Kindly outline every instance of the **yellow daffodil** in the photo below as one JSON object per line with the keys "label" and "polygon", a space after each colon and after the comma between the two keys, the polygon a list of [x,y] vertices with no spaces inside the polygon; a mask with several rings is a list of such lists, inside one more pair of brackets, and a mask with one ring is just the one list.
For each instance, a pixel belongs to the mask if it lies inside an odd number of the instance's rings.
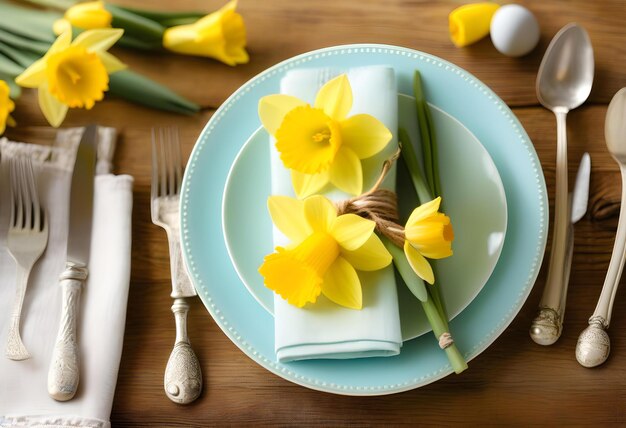
{"label": "yellow daffodil", "polygon": [[353,195],[362,193],[363,179],[361,160],[373,156],[382,150],[391,139],[392,135],[382,122],[367,114],[359,114],[348,117],[353,102],[351,86],[346,75],[343,74],[326,83],[318,92],[313,106],[295,97],[286,95],[271,95],[263,97],[259,104],[259,115],[264,128],[276,138],[276,147],[285,166],[291,170],[292,183],[297,196],[301,198],[317,192],[330,182],[339,189]]}
{"label": "yellow daffodil", "polygon": [[439,197],[418,207],[412,212],[405,226],[405,236],[404,251],[411,267],[421,278],[431,284],[434,284],[434,274],[432,268],[425,257],[433,259],[441,259],[452,255],[451,243],[454,237],[452,225],[449,217],[438,211],[440,206],[441,198]]}
{"label": "yellow daffodil", "polygon": [[232,66],[249,62],[249,57],[245,49],[246,41],[246,29],[242,16],[236,12],[237,1],[233,0],[217,11],[206,16],[191,24],[174,26],[165,30],[163,37],[163,46],[168,50],[179,53],[213,58]]}
{"label": "yellow daffodil", "polygon": [[91,109],[96,101],[103,100],[104,92],[108,91],[109,74],[124,69],[125,65],[107,51],[123,35],[123,30],[117,29],[87,30],[83,32],[72,42],[71,30],[66,29],[56,40],[44,57],[35,62],[16,78],[16,82],[23,87],[38,88],[39,104],[44,115],[52,126],[57,127],[61,124],[65,117],[69,108],[82,108]]}
{"label": "yellow daffodil", "polygon": [[14,110],[15,106],[14,102],[9,98],[10,90],[8,84],[4,80],[0,80],[0,136],[4,133],[7,124],[11,126],[15,126],[15,122],[9,114]]}
{"label": "yellow daffodil", "polygon": [[451,39],[457,47],[463,47],[473,43],[481,39],[490,33],[490,26],[491,20],[496,11],[501,6],[497,3],[489,2],[483,2],[481,3],[467,4],[454,9],[449,15],[449,30]]}
{"label": "yellow daffodil", "polygon": [[284,196],[271,196],[267,202],[274,225],[292,242],[286,247],[277,247],[275,253],[266,256],[259,271],[264,278],[265,285],[277,293],[291,304],[300,308],[309,302],[314,303],[321,293],[333,302],[349,308],[358,309],[362,308],[362,295],[361,284],[356,271],[375,271],[389,265],[392,258],[374,231],[375,223],[354,214],[337,215],[336,207],[326,198],[316,194],[302,201]]}
{"label": "yellow daffodil", "polygon": [[113,16],[109,11],[105,9],[105,4],[101,1],[89,1],[91,2],[78,3],[66,10],[64,17],[72,26],[85,30],[107,28],[111,27],[111,24]]}

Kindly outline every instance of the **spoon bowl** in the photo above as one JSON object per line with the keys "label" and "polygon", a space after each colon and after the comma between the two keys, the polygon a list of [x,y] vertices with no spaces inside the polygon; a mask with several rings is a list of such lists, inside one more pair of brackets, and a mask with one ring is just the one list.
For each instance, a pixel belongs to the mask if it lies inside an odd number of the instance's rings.
{"label": "spoon bowl", "polygon": [[568,111],[580,106],[588,97],[591,91],[594,74],[594,61],[593,50],[590,39],[586,31],[579,24],[571,23],[562,28],[553,39],[547,49],[539,69],[536,84],[537,96],[542,105],[551,110],[557,110],[564,109]]}
{"label": "spoon bowl", "polygon": [[607,148],[616,161],[620,164],[626,163],[626,87],[619,90],[614,96],[607,110],[605,122],[605,136]]}

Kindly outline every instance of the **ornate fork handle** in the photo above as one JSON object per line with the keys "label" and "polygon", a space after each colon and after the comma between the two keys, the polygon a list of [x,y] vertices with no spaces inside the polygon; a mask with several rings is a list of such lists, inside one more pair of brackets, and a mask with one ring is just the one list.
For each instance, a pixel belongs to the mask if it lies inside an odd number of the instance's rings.
{"label": "ornate fork handle", "polygon": [[17,264],[16,281],[16,292],[9,330],[6,351],[6,355],[9,359],[18,361],[21,360],[29,359],[31,356],[24,345],[20,335],[20,327],[21,313],[29,277],[30,270]]}
{"label": "ornate fork handle", "polygon": [[[171,295],[175,300],[171,308],[175,317],[176,327],[176,335],[175,344],[167,364],[164,377],[164,386],[166,394],[172,401],[181,404],[187,404],[192,402],[200,395],[202,388],[202,375],[199,362],[190,344],[187,333],[187,317],[189,306],[182,294],[173,291]],[[180,246],[180,239],[177,228],[166,228],[169,244],[172,281],[179,281],[179,284],[185,284],[192,288],[182,257]],[[175,290],[188,289],[184,287],[174,287]]]}

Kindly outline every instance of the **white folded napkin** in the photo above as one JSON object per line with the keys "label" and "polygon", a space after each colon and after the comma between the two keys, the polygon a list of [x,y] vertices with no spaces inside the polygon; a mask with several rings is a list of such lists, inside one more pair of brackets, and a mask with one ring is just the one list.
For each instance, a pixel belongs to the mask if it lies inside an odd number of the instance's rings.
{"label": "white folded napkin", "polygon": [[[398,355],[402,343],[396,285],[392,266],[376,272],[359,272],[363,291],[363,307],[360,311],[341,307],[320,296],[317,302],[301,308],[293,307],[275,293],[274,304],[275,326],[275,348],[278,361],[287,362],[296,360],[325,358],[340,359]],[[364,113],[370,114],[384,123],[394,136],[387,148],[377,155],[363,161],[364,177],[364,190],[369,189],[377,179],[382,167],[382,163],[396,151],[397,109],[397,90],[394,69],[382,66],[370,66],[350,69],[346,72],[353,91],[353,106],[349,115]],[[318,69],[301,69],[288,72],[281,82],[281,93],[291,95],[313,104],[317,92],[325,82],[340,74],[342,70]],[[288,170],[283,165],[272,140],[271,147],[272,194],[294,196]],[[286,238],[274,227],[274,245],[283,245],[287,243]],[[346,194],[336,190],[326,195],[332,199],[337,200],[348,198]],[[395,168],[385,182],[387,189],[395,186]]]}
{"label": "white folded napkin", "polygon": [[[0,426],[91,427],[108,427],[122,349],[130,273],[132,191],[133,177],[107,174],[114,148],[115,132],[108,128],[100,128],[100,136],[98,169],[102,174],[96,177],[88,280],[82,290],[79,314],[78,338],[80,351],[80,382],[76,396],[69,402],[58,402],[49,397],[47,391],[47,374],[58,329],[61,307],[61,295],[58,279],[65,266],[68,226],[68,216],[71,175],[77,145],[81,135],[81,130],[60,131],[55,147],[15,143],[0,138],[0,152],[2,159],[0,182],[0,350]],[[40,197],[48,212],[49,224],[49,239],[47,249],[35,265],[30,277],[22,313],[21,336],[32,357],[27,361],[11,361],[4,355],[10,315],[15,293],[15,263],[6,249],[6,239],[9,217],[9,188],[7,159],[18,153],[29,153],[39,174],[38,182]]]}

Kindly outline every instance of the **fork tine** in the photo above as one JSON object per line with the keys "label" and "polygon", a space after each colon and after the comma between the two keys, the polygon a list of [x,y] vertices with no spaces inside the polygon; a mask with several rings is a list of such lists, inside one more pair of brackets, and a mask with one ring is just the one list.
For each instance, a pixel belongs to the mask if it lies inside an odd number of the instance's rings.
{"label": "fork tine", "polygon": [[152,151],[152,160],[151,183],[151,201],[158,197],[158,158],[156,138],[156,131],[153,127],[151,131]]}
{"label": "fork tine", "polygon": [[175,193],[179,195],[182,184],[183,171],[183,167],[180,144],[179,133],[177,128],[173,128],[172,131],[173,137],[172,142],[173,140],[174,158],[173,163],[175,170],[175,180],[176,184],[175,189]]}
{"label": "fork tine", "polygon": [[41,223],[41,206],[39,200],[38,190],[32,162],[31,158],[25,158],[25,166],[27,175],[31,198],[32,206],[32,216],[33,214],[32,228],[38,231],[42,230]]}
{"label": "fork tine", "polygon": [[22,229],[24,226],[23,183],[21,175],[21,166],[19,158],[15,158],[12,163],[14,168],[13,175],[13,179],[12,183],[14,194],[14,202],[15,218],[14,227]]}
{"label": "fork tine", "polygon": [[32,222],[33,218],[32,213],[33,201],[30,186],[27,168],[26,159],[25,157],[21,157],[19,161],[21,183],[22,199],[23,206],[24,212],[24,222],[23,227],[26,229],[32,229]]}
{"label": "fork tine", "polygon": [[159,128],[158,136],[159,146],[159,154],[160,152],[159,161],[159,168],[160,192],[159,196],[167,196],[167,158],[165,142],[164,132],[163,128]]}
{"label": "fork tine", "polygon": [[11,228],[15,227],[17,219],[16,217],[17,213],[17,197],[18,191],[16,187],[17,183],[16,168],[15,161],[13,158],[9,158],[10,197],[11,204],[10,223]]}
{"label": "fork tine", "polygon": [[173,194],[174,184],[173,164],[172,141],[171,128],[163,128],[164,138],[164,143],[166,155],[165,161],[165,165],[167,177],[167,195],[170,196]]}

